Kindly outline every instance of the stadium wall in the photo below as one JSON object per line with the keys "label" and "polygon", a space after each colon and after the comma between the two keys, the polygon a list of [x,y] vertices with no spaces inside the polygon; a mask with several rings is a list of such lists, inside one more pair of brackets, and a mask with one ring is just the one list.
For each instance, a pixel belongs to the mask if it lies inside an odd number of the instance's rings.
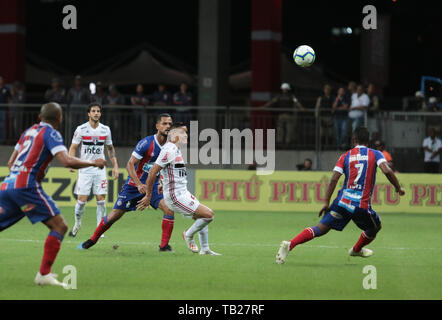
{"label": "stadium wall", "polygon": [[[257,175],[255,170],[232,170],[188,169],[188,182],[189,190],[196,195],[200,201],[215,210],[250,211],[281,211],[304,212],[317,212],[322,205],[326,187],[332,173],[323,171],[318,172],[276,171],[270,175]],[[373,194],[372,203],[374,210],[381,212],[397,212],[442,214],[442,174],[411,174],[399,173],[398,177],[406,192],[405,197],[398,197],[393,188],[384,175],[379,174]],[[61,167],[50,168],[42,184],[43,188],[56,202],[61,207],[74,206],[77,198],[73,193],[77,177],[77,173]],[[111,179],[111,169],[107,168],[107,173],[109,177],[108,184],[107,206],[112,207],[117,198],[118,193],[127,178],[127,171],[121,167],[119,178],[115,180]],[[0,182],[9,172],[8,167],[0,167]],[[338,188],[342,187],[343,179],[341,178]],[[89,200],[93,200],[93,195],[89,195]]]}

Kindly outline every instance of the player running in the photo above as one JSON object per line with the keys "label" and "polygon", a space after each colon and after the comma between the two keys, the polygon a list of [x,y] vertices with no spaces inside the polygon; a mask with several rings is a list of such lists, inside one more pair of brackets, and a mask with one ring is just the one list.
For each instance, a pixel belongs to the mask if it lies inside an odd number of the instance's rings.
{"label": "player running", "polygon": [[[319,213],[319,217],[325,212],[324,216],[317,226],[307,228],[290,241],[282,241],[275,260],[279,264],[284,263],[289,252],[296,246],[325,234],[331,229],[342,231],[351,219],[363,231],[358,241],[349,251],[350,256],[370,257],[374,251],[363,247],[373,241],[381,228],[381,222],[379,216],[371,207],[371,197],[375,184],[376,170],[378,166],[394,187],[397,193],[401,196],[405,194],[404,190],[381,152],[367,147],[369,142],[369,133],[366,127],[359,127],[354,130],[352,141],[355,147],[341,156],[336,165],[330,182],[326,189],[325,204]],[[345,175],[344,185],[330,207],[330,200],[341,174]]]}
{"label": "player running", "polygon": [[[129,176],[125,184],[119,194],[116,202],[111,212],[102,219],[91,238],[79,245],[77,249],[88,249],[95,245],[101,235],[110,228],[112,224],[122,217],[128,211],[133,211],[137,209],[137,202],[144,197],[146,190],[145,180],[150,176],[150,171],[160,153],[162,146],[166,143],[166,139],[172,124],[172,117],[168,114],[160,114],[157,118],[156,126],[157,130],[157,134],[146,137],[139,141],[126,166]],[[159,250],[163,252],[173,251],[169,243],[174,224],[174,212],[167,207],[163,198],[163,194],[159,192],[159,187],[158,182],[159,178],[155,173],[154,177],[155,187],[149,204],[155,209],[159,208],[164,212],[162,228],[163,229],[162,238]]]}
{"label": "player running", "polygon": [[58,207],[51,197],[45,193],[40,184],[46,173],[49,164],[55,156],[64,166],[78,169],[92,166],[102,168],[106,165],[105,159],[97,159],[93,161],[81,160],[69,155],[63,142],[63,138],[57,130],[62,122],[62,109],[58,103],[49,103],[42,106],[39,116],[41,122],[32,126],[23,132],[10,158],[10,173],[0,186],[0,231],[5,230],[26,216],[32,223],[43,222],[50,230],[45,242],[43,256],[40,268],[34,280],[37,285],[53,285],[66,287],[66,284],[59,282],[56,274],[51,273],[51,269],[58,253],[63,239],[68,227]]}
{"label": "player running", "polygon": [[[88,107],[88,113],[89,121],[77,127],[69,151],[70,156],[75,156],[78,147],[82,143],[81,154],[80,158],[86,160],[105,159],[104,150],[105,144],[107,149],[109,158],[113,165],[112,175],[113,179],[118,178],[118,165],[114,147],[112,142],[111,131],[109,127],[99,122],[102,114],[102,107],[99,103],[93,102]],[[85,206],[89,195],[92,189],[97,201],[96,216],[98,226],[102,219],[106,214],[106,205],[105,200],[107,192],[107,181],[106,168],[102,169],[90,167],[91,168],[84,168],[79,170],[78,177],[74,192],[77,196],[77,202],[75,206],[75,223],[73,229],[69,232],[69,236],[74,237],[76,236],[81,227],[82,217],[85,211]]]}
{"label": "player running", "polygon": [[172,126],[167,139],[167,143],[163,147],[155,163],[151,169],[146,182],[146,195],[138,202],[137,209],[142,210],[148,207],[151,202],[151,197],[155,197],[155,191],[156,177],[160,171],[163,181],[163,189],[165,204],[172,210],[188,217],[192,217],[195,221],[189,229],[184,231],[182,235],[188,248],[194,253],[198,253],[198,247],[195,242],[194,236],[198,231],[201,248],[200,255],[221,255],[210,249],[208,238],[208,225],[213,220],[214,212],[209,208],[199,202],[187,189],[187,175],[184,160],[181,152],[180,147],[187,144],[187,127],[182,123],[177,123]]}

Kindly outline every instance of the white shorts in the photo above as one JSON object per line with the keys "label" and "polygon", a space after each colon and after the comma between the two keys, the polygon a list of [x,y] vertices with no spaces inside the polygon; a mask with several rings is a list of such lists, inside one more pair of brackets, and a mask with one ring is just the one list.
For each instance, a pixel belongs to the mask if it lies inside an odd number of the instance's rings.
{"label": "white shorts", "polygon": [[174,194],[164,194],[165,203],[169,209],[173,210],[172,211],[180,213],[185,216],[193,216],[200,203],[196,197],[192,195],[188,190],[184,190],[182,191],[175,191]]}
{"label": "white shorts", "polygon": [[94,195],[107,195],[107,183],[106,170],[102,169],[98,173],[90,174],[79,173],[74,192],[77,195],[85,195],[89,196],[92,190]]}

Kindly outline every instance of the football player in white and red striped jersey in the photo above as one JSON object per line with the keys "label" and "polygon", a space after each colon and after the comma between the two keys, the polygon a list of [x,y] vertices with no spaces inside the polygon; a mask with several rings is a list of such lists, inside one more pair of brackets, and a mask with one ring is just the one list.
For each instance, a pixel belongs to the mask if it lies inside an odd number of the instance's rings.
{"label": "football player in white and red striped jersey", "polygon": [[[209,208],[198,201],[198,199],[187,190],[187,176],[185,164],[180,148],[187,143],[187,127],[182,123],[174,123],[168,135],[167,141],[163,146],[152,168],[146,182],[146,195],[142,199],[138,201],[137,210],[143,210],[149,206],[154,189],[155,178],[160,171],[163,183],[163,194],[165,203],[170,210],[181,213],[184,216],[193,218],[195,221],[191,227],[184,231],[182,235],[188,249],[195,253],[199,252],[202,255],[221,255],[210,249],[208,238],[208,225],[213,220],[214,212]],[[194,240],[194,235],[198,233],[201,248],[200,252]]]}
{"label": "football player in white and red striped jersey", "polygon": [[[113,165],[112,176],[115,180],[118,176],[118,164],[112,140],[111,131],[109,127],[100,123],[102,108],[99,103],[93,102],[88,107],[88,113],[89,121],[77,127],[69,151],[70,156],[75,156],[77,148],[81,145],[80,158],[86,160],[105,159],[104,148],[106,146],[109,157]],[[78,179],[76,184],[74,193],[77,194],[77,202],[75,208],[75,224],[68,236],[75,237],[81,227],[81,222],[88,196],[90,195],[91,189],[96,197],[97,203],[96,215],[97,216],[97,226],[106,214],[106,207],[105,200],[107,192],[107,183],[106,168],[102,169],[92,167],[79,170]]]}

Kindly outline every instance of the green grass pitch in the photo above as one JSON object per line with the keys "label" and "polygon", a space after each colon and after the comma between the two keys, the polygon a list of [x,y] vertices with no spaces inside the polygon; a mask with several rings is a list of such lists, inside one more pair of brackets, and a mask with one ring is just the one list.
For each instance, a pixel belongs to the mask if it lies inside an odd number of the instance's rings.
{"label": "green grass pitch", "polygon": [[[249,299],[276,300],[319,299],[442,299],[442,244],[440,236],[442,215],[397,214],[381,214],[383,228],[374,242],[368,246],[376,252],[371,258],[349,257],[347,251],[359,238],[360,230],[351,222],[343,232],[331,231],[326,235],[299,246],[290,253],[284,265],[277,265],[274,260],[281,240],[289,240],[305,227],[316,225],[318,219],[316,213],[272,212],[267,213],[218,211],[209,229],[211,248],[223,256],[202,256],[189,252],[181,237],[182,231],[193,222],[177,214],[171,243],[176,253],[159,253],[158,246],[161,235],[161,225],[162,215],[160,211],[129,212],[106,233],[107,238],[101,239],[97,245],[85,252],[75,249],[79,243],[89,238],[95,228],[95,208],[93,203],[89,203],[83,221],[83,227],[76,238],[66,236],[53,269],[61,281],[67,275],[62,273],[64,265],[74,265],[77,270],[77,290],[67,290],[57,287],[39,287],[32,282],[40,265],[44,241],[49,231],[42,223],[32,226],[26,218],[0,234],[0,299],[181,299],[186,300]],[[377,289],[363,289],[363,267],[370,264],[376,268]],[[62,213],[71,228],[73,224],[73,208],[63,208]],[[118,249],[112,249],[115,244],[119,245]]]}

